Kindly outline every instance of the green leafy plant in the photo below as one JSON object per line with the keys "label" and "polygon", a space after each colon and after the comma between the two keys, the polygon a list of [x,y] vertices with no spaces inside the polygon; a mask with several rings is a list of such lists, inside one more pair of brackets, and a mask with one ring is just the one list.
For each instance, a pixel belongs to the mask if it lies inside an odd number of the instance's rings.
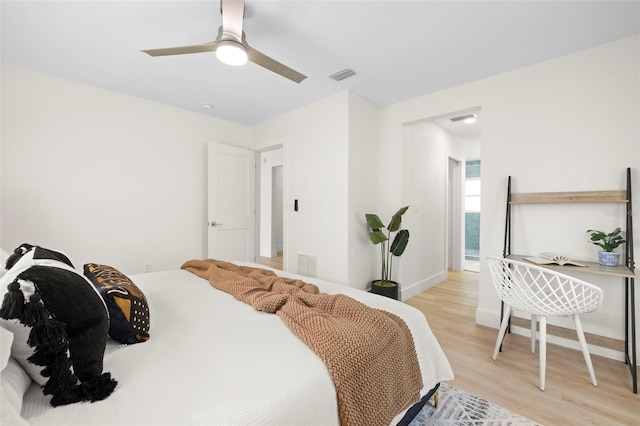
{"label": "green leafy plant", "polygon": [[[400,230],[402,219],[402,215],[408,210],[409,206],[403,207],[394,214],[390,222],[386,227],[386,235],[384,231],[385,227],[383,223],[376,214],[365,214],[366,221],[371,231],[369,235],[371,242],[375,245],[380,245],[381,253],[381,279],[375,284],[381,286],[392,286],[397,285],[391,281],[393,257],[398,257],[402,255],[406,247],[409,240],[409,231],[405,229]],[[396,233],[392,243],[391,242],[392,233]]]}
{"label": "green leafy plant", "polygon": [[620,245],[625,243],[626,241],[621,235],[621,228],[619,227],[615,229],[615,230],[608,234],[604,232],[596,230],[586,230],[591,235],[590,242],[602,248],[606,252],[611,252]]}

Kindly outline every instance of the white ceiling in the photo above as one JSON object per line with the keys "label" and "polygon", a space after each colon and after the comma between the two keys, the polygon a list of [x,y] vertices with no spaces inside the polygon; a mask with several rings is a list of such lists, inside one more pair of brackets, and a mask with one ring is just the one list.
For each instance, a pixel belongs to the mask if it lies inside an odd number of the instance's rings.
{"label": "white ceiling", "polygon": [[[249,45],[308,76],[300,85],[251,63],[241,67],[231,67],[218,62],[214,53],[205,53],[151,58],[139,50],[203,43],[214,40],[221,22],[219,1],[1,1],[1,60],[13,64],[248,125],[255,124],[349,88],[378,106],[384,106],[528,65],[635,34],[640,33],[640,1],[341,1],[247,0],[244,27]],[[358,74],[340,82],[330,79],[329,75],[348,67]],[[210,111],[200,108],[203,101],[214,105]]]}

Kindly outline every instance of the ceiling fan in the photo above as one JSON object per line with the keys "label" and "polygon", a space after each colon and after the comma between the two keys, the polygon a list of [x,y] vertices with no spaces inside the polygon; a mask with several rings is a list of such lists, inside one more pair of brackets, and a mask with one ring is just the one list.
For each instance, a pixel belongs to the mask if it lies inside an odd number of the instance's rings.
{"label": "ceiling fan", "polygon": [[232,65],[242,65],[248,60],[267,69],[298,83],[304,80],[306,76],[269,57],[253,48],[247,43],[245,34],[242,28],[244,15],[244,0],[221,0],[222,24],[219,29],[215,40],[204,44],[157,49],[141,50],[152,57],[161,56],[197,53],[216,51],[216,55],[222,62]]}

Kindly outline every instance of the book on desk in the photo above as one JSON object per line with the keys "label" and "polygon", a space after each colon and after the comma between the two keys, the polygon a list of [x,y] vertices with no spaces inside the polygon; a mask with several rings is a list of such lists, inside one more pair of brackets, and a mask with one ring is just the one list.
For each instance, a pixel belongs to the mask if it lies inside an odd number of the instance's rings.
{"label": "book on desk", "polygon": [[551,265],[553,264],[561,266],[569,265],[574,266],[582,267],[586,267],[588,265],[569,259],[568,257],[554,253],[548,252],[541,252],[538,256],[534,256],[524,257],[524,259],[535,264],[542,265]]}

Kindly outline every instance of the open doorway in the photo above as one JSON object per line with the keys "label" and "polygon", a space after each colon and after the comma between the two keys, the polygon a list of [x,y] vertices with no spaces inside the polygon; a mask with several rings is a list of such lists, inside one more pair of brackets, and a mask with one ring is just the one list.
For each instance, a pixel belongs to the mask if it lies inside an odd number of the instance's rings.
{"label": "open doorway", "polygon": [[283,222],[284,218],[283,203],[283,165],[272,167],[272,223],[271,246],[271,262],[276,264],[280,270],[282,270],[283,262]]}
{"label": "open doorway", "polygon": [[480,248],[480,207],[481,203],[480,180],[480,160],[466,161],[465,175],[465,269],[470,271],[479,272]]}
{"label": "open doorway", "polygon": [[259,152],[259,186],[260,190],[259,201],[259,254],[257,258],[259,263],[276,269],[283,270],[284,247],[283,227],[284,221],[284,204],[283,153],[282,147]]}
{"label": "open doorway", "polygon": [[[475,272],[479,272],[480,245],[479,225],[480,219],[480,192],[481,122],[482,112],[479,107],[469,109],[446,114],[432,119],[432,122],[441,127],[460,141],[463,145],[458,145],[461,161],[449,156],[449,211],[454,214],[461,216],[449,216],[448,241],[449,269],[457,271],[462,269]],[[461,269],[454,261],[460,259]],[[460,205],[453,204],[460,199]],[[461,188],[459,192],[455,192],[457,188]],[[456,183],[456,178],[461,180]]]}

